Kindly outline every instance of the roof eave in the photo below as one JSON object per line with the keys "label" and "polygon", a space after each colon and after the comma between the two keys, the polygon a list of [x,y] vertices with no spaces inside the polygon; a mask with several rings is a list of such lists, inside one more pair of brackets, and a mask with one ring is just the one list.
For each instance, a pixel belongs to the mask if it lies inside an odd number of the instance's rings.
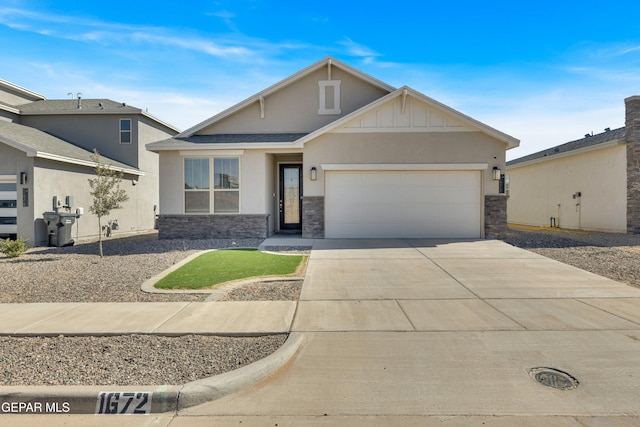
{"label": "roof eave", "polygon": [[23,95],[28,97],[33,98],[33,101],[40,100],[46,100],[45,96],[10,82],[2,79],[0,79],[0,86],[4,86],[18,92]]}
{"label": "roof eave", "polygon": [[[62,156],[50,153],[37,151],[34,155],[28,155],[29,157],[33,157],[57,161],[65,163],[95,168],[98,164],[92,161],[78,159],[65,156]],[[140,176],[144,176],[146,172],[133,168],[128,168],[114,165],[110,164],[105,164],[108,169],[128,174]],[[108,161],[110,159],[105,159]]]}
{"label": "roof eave", "polygon": [[153,145],[157,143],[146,144],[146,149],[153,152],[168,151],[188,151],[211,150],[217,150],[240,149],[244,150],[267,149],[287,149],[298,148],[302,149],[304,145],[296,141],[292,142],[271,142],[249,143],[187,143],[183,142],[169,143],[165,143]]}
{"label": "roof eave", "polygon": [[574,155],[578,155],[590,152],[613,147],[618,145],[622,145],[626,144],[626,140],[624,138],[620,138],[589,146],[563,152],[549,155],[513,164],[508,164],[508,161],[506,167],[507,170],[519,167],[532,165],[558,159],[569,157]]}

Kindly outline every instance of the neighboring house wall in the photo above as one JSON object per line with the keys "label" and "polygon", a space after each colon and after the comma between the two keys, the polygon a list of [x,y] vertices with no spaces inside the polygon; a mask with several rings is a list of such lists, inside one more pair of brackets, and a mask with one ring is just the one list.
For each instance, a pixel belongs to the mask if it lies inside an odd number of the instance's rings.
{"label": "neighboring house wall", "polygon": [[[580,153],[573,153],[557,158],[541,160],[510,166],[507,173],[509,177],[508,223],[538,226],[550,226],[551,218],[555,218],[556,225],[562,228],[592,230],[611,232],[626,232],[626,147],[622,144]],[[581,197],[572,197],[580,191]]]}
{"label": "neighboring house wall", "polygon": [[[139,156],[144,147],[144,143],[138,148],[138,116],[129,114],[115,115],[65,114],[67,115],[52,115],[22,116],[20,120],[21,124],[39,129],[66,141],[70,142],[89,151],[96,149],[104,156],[137,168],[140,162]],[[131,144],[120,144],[120,119],[131,119],[133,140]],[[166,133],[158,139],[168,137]]]}
{"label": "neighboring house wall", "polygon": [[[26,156],[23,152],[0,143],[0,175],[12,175],[16,177],[17,187],[17,232],[18,236],[23,236],[29,240],[29,244],[33,244],[33,222],[24,218],[33,218],[33,159]],[[20,172],[26,172],[28,177],[27,184],[21,185],[19,178]],[[26,194],[30,200],[25,203],[23,201],[23,190],[26,190]]]}
{"label": "neighboring house wall", "polygon": [[[33,174],[34,181],[38,183],[32,203],[31,225],[34,243],[42,245],[47,243],[46,227],[41,219],[44,212],[51,212],[53,208],[53,197],[56,196],[64,201],[65,196],[72,196],[74,202],[70,212],[75,212],[78,207],[84,208],[84,215],[80,217],[72,228],[72,238],[86,238],[98,235],[98,218],[88,210],[93,202],[93,198],[90,194],[89,179],[96,178],[93,168],[75,165],[65,164],[44,159],[37,159]],[[153,210],[154,198],[156,183],[145,176],[136,176],[124,175],[120,187],[125,190],[129,197],[128,201],[123,204],[122,209],[112,210],[110,215],[102,218],[102,225],[107,225],[109,220],[117,220],[119,227],[118,232],[126,232],[148,230],[154,229],[155,218]],[[62,208],[61,212],[67,211]]]}

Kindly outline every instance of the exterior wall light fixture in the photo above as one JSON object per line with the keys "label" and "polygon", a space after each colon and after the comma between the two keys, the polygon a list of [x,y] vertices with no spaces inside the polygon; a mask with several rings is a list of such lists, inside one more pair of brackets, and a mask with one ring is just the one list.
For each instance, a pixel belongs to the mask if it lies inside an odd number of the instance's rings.
{"label": "exterior wall light fixture", "polygon": [[501,178],[501,170],[496,166],[494,166],[492,172],[492,176],[493,180],[500,180]]}
{"label": "exterior wall light fixture", "polygon": [[310,168],[310,180],[315,181],[317,180],[317,170],[315,166]]}

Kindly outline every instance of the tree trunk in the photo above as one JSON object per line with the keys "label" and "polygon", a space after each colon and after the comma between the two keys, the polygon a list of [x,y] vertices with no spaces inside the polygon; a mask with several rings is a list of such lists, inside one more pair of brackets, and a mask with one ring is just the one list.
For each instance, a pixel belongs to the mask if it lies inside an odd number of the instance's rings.
{"label": "tree trunk", "polygon": [[102,236],[101,218],[102,217],[98,216],[99,234],[99,255],[102,259],[103,257]]}

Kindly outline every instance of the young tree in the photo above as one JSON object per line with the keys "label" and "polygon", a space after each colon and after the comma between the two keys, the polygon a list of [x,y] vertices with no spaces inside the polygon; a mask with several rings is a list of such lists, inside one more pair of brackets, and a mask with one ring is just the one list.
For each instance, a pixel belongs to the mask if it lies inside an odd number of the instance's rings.
{"label": "young tree", "polygon": [[127,201],[129,198],[124,189],[120,188],[120,184],[123,176],[122,172],[117,171],[102,163],[98,151],[94,150],[90,160],[96,164],[95,169],[96,177],[88,180],[91,189],[90,193],[93,198],[93,202],[89,209],[91,213],[95,214],[98,218],[99,233],[99,254],[101,258],[103,257],[102,236],[102,227],[101,220],[103,216],[109,215],[111,210],[122,208],[121,204]]}

